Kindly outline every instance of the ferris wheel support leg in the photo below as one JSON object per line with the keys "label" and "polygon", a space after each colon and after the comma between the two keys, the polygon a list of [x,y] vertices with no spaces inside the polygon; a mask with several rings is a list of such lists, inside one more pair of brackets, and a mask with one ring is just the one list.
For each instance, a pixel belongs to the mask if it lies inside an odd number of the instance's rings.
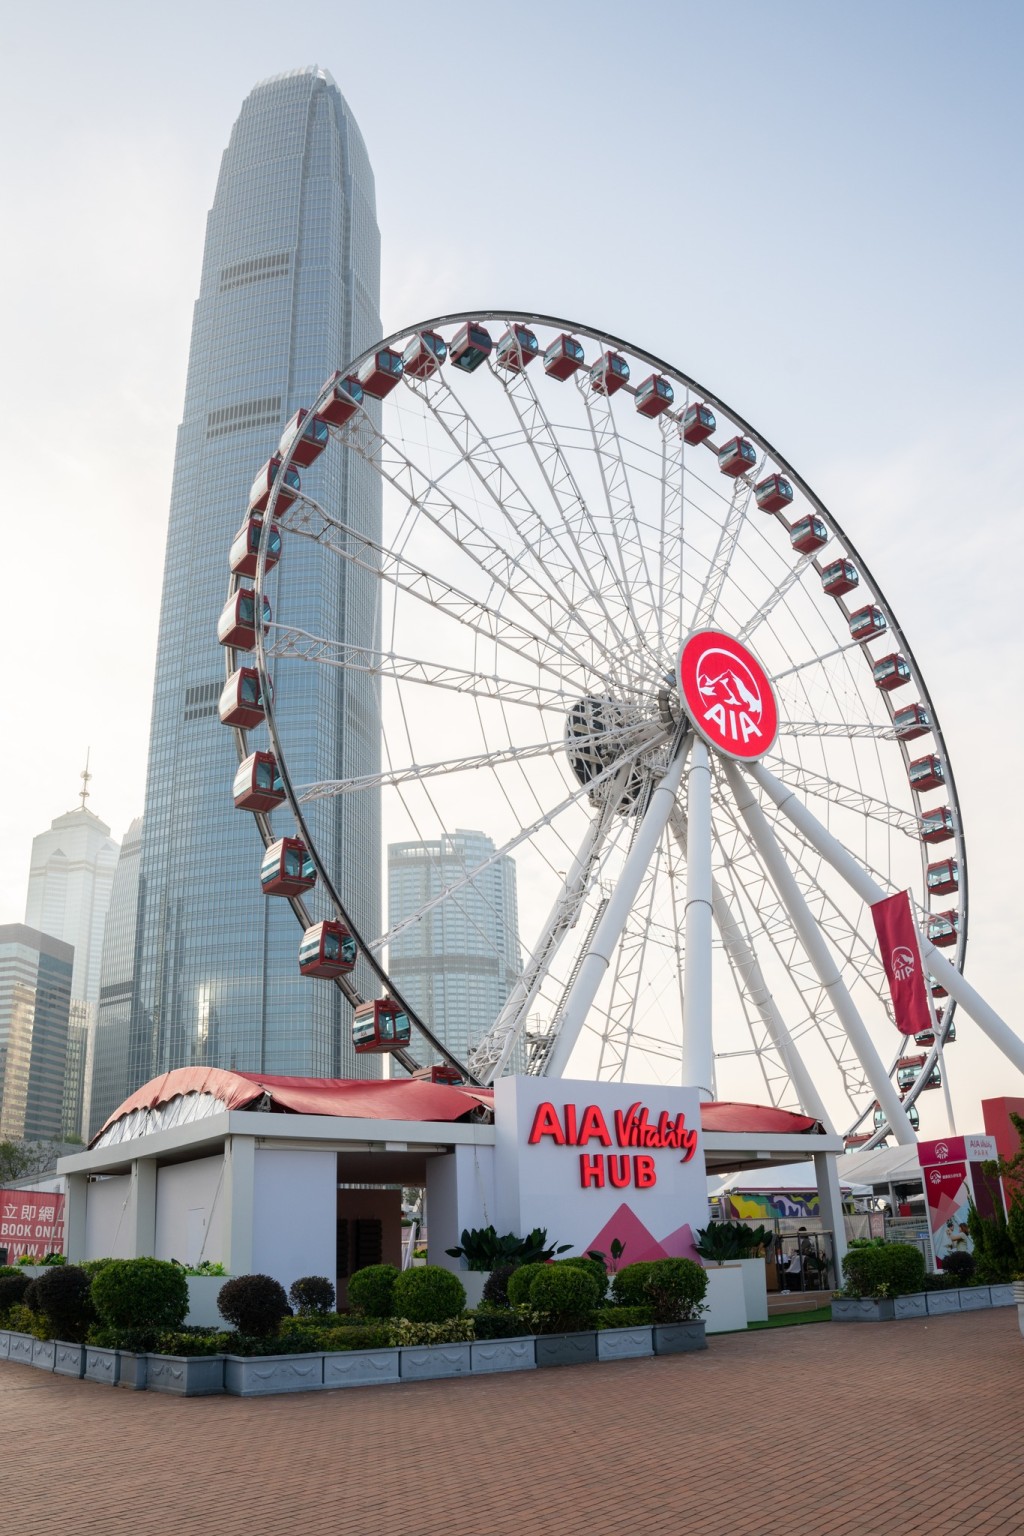
{"label": "ferris wheel support leg", "polygon": [[712,988],[712,848],[711,773],[707,744],[694,735],[687,774],[687,883],[684,923],[685,939],[682,1056],[682,1083],[697,1088],[701,1101],[714,1100],[714,1066]]}
{"label": "ferris wheel support leg", "polygon": [[872,1089],[898,1142],[908,1145],[916,1144],[916,1137],[899,1097],[848,990],[843,982],[835,962],[763,811],[737,767],[727,760],[724,770],[735,800],[754,843],[760,853],[780,901],[787,912],[803,948],[829,998],[867,1076]]}
{"label": "ferris wheel support leg", "polygon": [[[850,853],[818,820],[785,784],[758,763],[750,766],[750,774],[820,855],[827,860],[869,906],[888,895]],[[1024,1071],[1024,1042],[923,933],[920,937],[923,963],[930,975],[946,989],[964,1011],[1019,1070]]]}
{"label": "ferris wheel support leg", "polygon": [[[834,1135],[834,1126],[780,1013],[766,981],[756,954],[718,881],[712,877],[712,909],[716,927],[730,961],[742,980],[743,987],[763,1022],[794,1086],[802,1110],[820,1121],[827,1132]],[[686,817],[678,809],[671,819],[671,828],[683,853],[687,850],[688,829]]]}
{"label": "ferris wheel support leg", "polygon": [[622,867],[616,886],[590,944],[564,1008],[559,1032],[548,1057],[544,1074],[555,1078],[563,1075],[570,1055],[598,991],[640,887],[645,872],[668,822],[680,784],[690,745],[690,737],[686,736],[676,744],[675,752],[662,779],[652,794],[646,812]]}

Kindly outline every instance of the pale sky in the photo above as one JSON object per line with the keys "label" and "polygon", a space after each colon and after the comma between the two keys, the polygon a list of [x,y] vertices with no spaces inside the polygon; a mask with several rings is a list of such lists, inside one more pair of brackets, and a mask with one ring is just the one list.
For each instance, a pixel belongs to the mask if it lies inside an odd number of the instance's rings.
{"label": "pale sky", "polygon": [[[155,641],[172,460],[204,234],[221,154],[244,95],[260,78],[313,61],[331,70],[359,121],[376,173],[385,329],[472,307],[532,309],[596,326],[661,355],[734,406],[801,471],[860,547],[910,639],[940,715],[961,796],[972,880],[968,976],[1015,1027],[1024,840],[1017,783],[1024,742],[1019,703],[1018,589],[1024,570],[1019,459],[1024,396],[1020,161],[1024,11],[1018,4],[874,0],[848,7],[811,0],[717,4],[526,0],[514,5],[309,2],[301,7],[188,0],[169,6],[46,4],[8,8],[0,27],[2,182],[7,234],[0,250],[5,594],[9,635],[0,701],[6,787],[0,806],[0,922],[23,919],[31,836],[74,803],[86,747],[92,748],[92,806],[119,838],[142,807]],[[952,1085],[962,1129],[981,1129],[978,1099],[1024,1086],[964,1019]]]}

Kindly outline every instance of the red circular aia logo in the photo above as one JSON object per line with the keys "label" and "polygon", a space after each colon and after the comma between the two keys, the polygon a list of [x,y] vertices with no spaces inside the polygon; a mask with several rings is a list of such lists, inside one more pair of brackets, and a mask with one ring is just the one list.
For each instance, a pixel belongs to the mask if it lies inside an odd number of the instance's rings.
{"label": "red circular aia logo", "polygon": [[680,685],[685,707],[694,727],[710,746],[730,757],[751,761],[760,758],[771,748],[778,730],[778,707],[767,675],[752,653],[731,636],[717,630],[707,629],[693,632],[684,645],[680,660]]}

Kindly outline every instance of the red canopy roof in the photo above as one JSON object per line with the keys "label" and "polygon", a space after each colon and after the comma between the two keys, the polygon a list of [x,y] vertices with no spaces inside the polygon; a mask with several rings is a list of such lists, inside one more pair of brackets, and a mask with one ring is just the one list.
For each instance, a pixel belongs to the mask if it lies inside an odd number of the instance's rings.
{"label": "red canopy roof", "polygon": [[[493,1106],[493,1089],[434,1084],[421,1079],[361,1080],[275,1076],[190,1066],[172,1071],[143,1085],[111,1115],[93,1142],[114,1122],[138,1109],[152,1109],[188,1094],[208,1094],[219,1100],[226,1109],[240,1109],[269,1094],[272,1109],[302,1114],[328,1115],[356,1118],[450,1123],[467,1116],[476,1108]],[[701,1120],[704,1131],[788,1134],[811,1132],[819,1126],[813,1118],[770,1107],[744,1104],[706,1103],[701,1106]]]}

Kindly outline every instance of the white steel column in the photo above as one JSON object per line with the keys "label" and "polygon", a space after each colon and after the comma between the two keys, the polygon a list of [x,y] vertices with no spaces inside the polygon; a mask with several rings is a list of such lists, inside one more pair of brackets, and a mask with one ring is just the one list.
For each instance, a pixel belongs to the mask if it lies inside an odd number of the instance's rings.
{"label": "white steel column", "polygon": [[845,1221],[836,1154],[814,1153],[813,1158],[815,1178],[819,1194],[819,1211],[826,1230],[831,1230],[833,1234],[833,1254],[835,1270],[835,1283],[838,1288],[843,1282],[842,1261],[847,1251]]}
{"label": "white steel column", "polygon": [[677,744],[664,776],[652,795],[642,822],[638,828],[615,887],[583,961],[562,1013],[559,1032],[546,1062],[546,1076],[561,1076],[593,1002],[634,902],[647,867],[668,822],[680,784],[692,737],[688,735]]}
{"label": "white steel column", "polygon": [[898,1142],[907,1145],[916,1144],[916,1137],[896,1090],[844,983],[835,962],[784,855],[761,808],[745,780],[732,762],[725,762],[725,772],[733,794],[754,843],[760,853],[777,894],[788,914],[802,946],[830,1000],[862,1065],[877,1099]]}
{"label": "white steel column", "polygon": [[[751,774],[785,815],[822,857],[826,859],[869,906],[889,895],[807,808],[785,784],[758,763],[750,766]],[[966,980],[961,973],[923,933],[921,937],[922,960],[931,976],[943,986],[968,1015],[1019,1070],[1024,1071],[1024,1042]]]}
{"label": "white steel column", "polygon": [[714,1069],[712,995],[712,849],[711,774],[708,748],[703,739],[694,733],[687,776],[687,883],[684,913],[684,984],[682,1052],[682,1082],[697,1089],[701,1100],[709,1101],[714,1099]]}

